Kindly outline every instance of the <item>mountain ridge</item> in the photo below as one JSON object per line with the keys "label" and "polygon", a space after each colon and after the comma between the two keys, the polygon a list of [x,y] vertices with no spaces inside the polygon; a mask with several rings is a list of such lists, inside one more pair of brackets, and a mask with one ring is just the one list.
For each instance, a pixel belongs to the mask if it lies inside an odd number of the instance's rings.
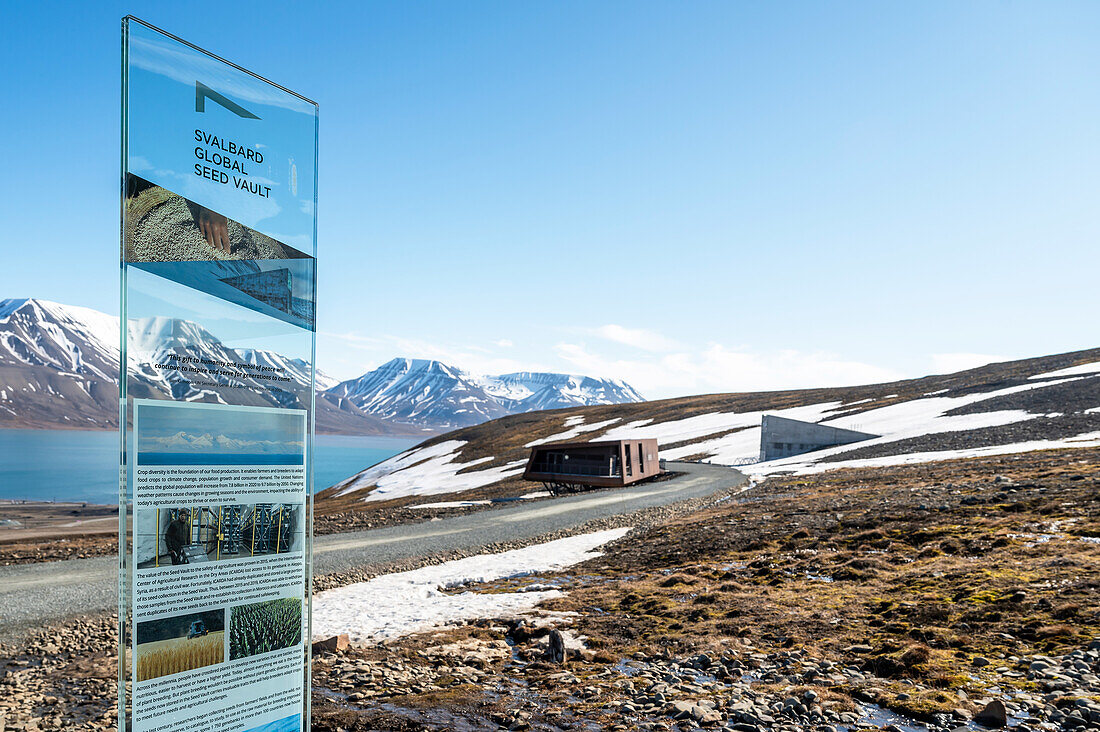
{"label": "mountain ridge", "polygon": [[623,381],[549,372],[518,372],[500,375],[477,375],[432,359],[395,358],[360,377],[342,382],[324,393],[336,398],[347,400],[363,411],[381,417],[414,424],[461,428],[511,414],[597,404],[617,404],[643,401],[642,397]]}
{"label": "mountain ridge", "polygon": [[[623,382],[567,374],[525,373],[481,377],[437,361],[397,358],[355,379],[342,382],[317,369],[315,380],[317,430],[321,433],[372,435],[424,436],[517,412],[569,406],[590,396],[594,403],[605,403],[619,393],[623,399],[641,398]],[[33,298],[0,299],[0,427],[84,429],[114,429],[118,424],[119,319],[92,309]],[[130,356],[138,359],[131,388],[132,396],[221,402],[220,390],[239,389],[234,399],[258,406],[302,406],[303,392],[308,393],[308,362],[267,350],[229,346],[194,322],[166,318],[151,318],[132,322],[128,340]],[[234,374],[199,374],[186,367],[188,358],[241,365]],[[398,385],[394,379],[414,364],[426,365],[419,377]],[[289,380],[286,388],[256,375],[273,369]],[[409,365],[399,375],[396,364]]]}

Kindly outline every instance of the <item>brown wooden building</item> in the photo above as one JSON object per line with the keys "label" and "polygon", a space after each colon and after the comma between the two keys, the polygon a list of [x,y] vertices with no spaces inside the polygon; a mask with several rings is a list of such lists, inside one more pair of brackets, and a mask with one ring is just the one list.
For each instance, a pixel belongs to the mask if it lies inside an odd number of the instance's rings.
{"label": "brown wooden building", "polygon": [[608,441],[551,443],[533,447],[524,474],[526,480],[542,482],[554,493],[581,491],[588,487],[612,487],[628,485],[660,474],[657,439],[634,439]]}

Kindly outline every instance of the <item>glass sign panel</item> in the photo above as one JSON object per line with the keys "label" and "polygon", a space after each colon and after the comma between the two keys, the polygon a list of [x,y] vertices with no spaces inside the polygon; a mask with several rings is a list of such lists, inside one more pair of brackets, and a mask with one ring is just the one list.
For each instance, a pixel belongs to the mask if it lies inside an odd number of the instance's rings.
{"label": "glass sign panel", "polygon": [[309,663],[314,404],[317,104],[130,16],[123,20],[122,193],[121,229],[122,341],[120,472],[120,730],[182,732],[199,728],[241,732],[301,732],[309,727]]}

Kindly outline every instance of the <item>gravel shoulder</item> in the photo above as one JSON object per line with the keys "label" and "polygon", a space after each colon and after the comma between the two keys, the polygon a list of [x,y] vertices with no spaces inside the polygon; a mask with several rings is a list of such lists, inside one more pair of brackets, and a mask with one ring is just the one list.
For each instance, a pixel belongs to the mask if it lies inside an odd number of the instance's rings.
{"label": "gravel shoulder", "polygon": [[[325,589],[390,571],[399,571],[479,553],[507,550],[578,532],[634,524],[629,518],[645,511],[651,521],[669,514],[664,509],[677,503],[685,511],[697,502],[744,486],[746,478],[735,470],[718,466],[682,464],[683,475],[669,481],[504,507],[407,525],[315,537],[314,546],[314,573],[316,589]],[[18,640],[27,630],[81,615],[113,612],[117,605],[118,562],[116,556],[0,567],[0,600],[6,608],[0,620],[0,641]]]}

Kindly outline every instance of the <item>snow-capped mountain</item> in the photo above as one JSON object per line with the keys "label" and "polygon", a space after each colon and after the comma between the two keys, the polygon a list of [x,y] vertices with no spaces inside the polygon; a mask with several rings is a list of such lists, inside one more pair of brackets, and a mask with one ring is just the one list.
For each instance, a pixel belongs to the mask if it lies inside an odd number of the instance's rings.
{"label": "snow-capped mountain", "polygon": [[[93,428],[114,427],[118,425],[119,319],[87,308],[32,299],[0,300],[0,427],[54,427]],[[169,394],[185,401],[225,402],[226,390],[232,390],[233,403],[256,406],[304,407],[309,400],[308,363],[268,351],[232,348],[195,323],[171,318],[152,318],[131,322],[126,343],[134,377],[129,386],[132,397],[161,398]],[[349,405],[340,406],[319,398],[316,404],[317,430],[358,434],[422,434],[422,430],[386,423]],[[318,388],[332,387],[336,380],[318,372]]]}
{"label": "snow-capped mountain", "polygon": [[[479,423],[509,414],[546,409],[642,401],[640,396],[625,383],[564,374],[522,373],[480,377],[436,361],[396,359],[355,380],[339,382],[318,369],[315,382],[318,431],[358,434],[423,434]],[[36,299],[0,300],[0,427],[45,427],[104,428],[118,425],[119,319],[94,310]],[[303,407],[309,400],[308,362],[266,350],[233,347],[195,323],[179,319],[149,318],[131,321],[127,333],[127,356],[131,361],[130,395],[139,398],[162,398],[259,406]]]}
{"label": "snow-capped mountain", "polygon": [[644,398],[628,384],[620,380],[600,379],[585,376],[553,373],[519,372],[497,376],[486,376],[481,383],[486,392],[499,400],[513,413],[570,407],[643,402]]}
{"label": "snow-capped mountain", "polygon": [[117,424],[118,400],[117,378],[119,353],[118,319],[90,309],[31,299],[0,300],[0,425],[98,427]]}
{"label": "snow-capped mountain", "polygon": [[[308,384],[309,372],[309,364],[305,360],[288,358],[277,353],[267,350],[236,348],[236,353],[247,363],[252,365],[280,369],[297,383],[304,386]],[[315,388],[319,391],[327,390],[338,384],[339,380],[317,368],[315,372]]]}
{"label": "snow-capped mountain", "polygon": [[434,360],[396,358],[358,378],[343,382],[325,392],[326,397],[340,403],[347,402],[367,413],[389,420],[438,429],[469,426],[510,414],[567,407],[640,402],[642,398],[633,388],[623,382],[567,374],[523,372],[496,376],[476,375]]}

